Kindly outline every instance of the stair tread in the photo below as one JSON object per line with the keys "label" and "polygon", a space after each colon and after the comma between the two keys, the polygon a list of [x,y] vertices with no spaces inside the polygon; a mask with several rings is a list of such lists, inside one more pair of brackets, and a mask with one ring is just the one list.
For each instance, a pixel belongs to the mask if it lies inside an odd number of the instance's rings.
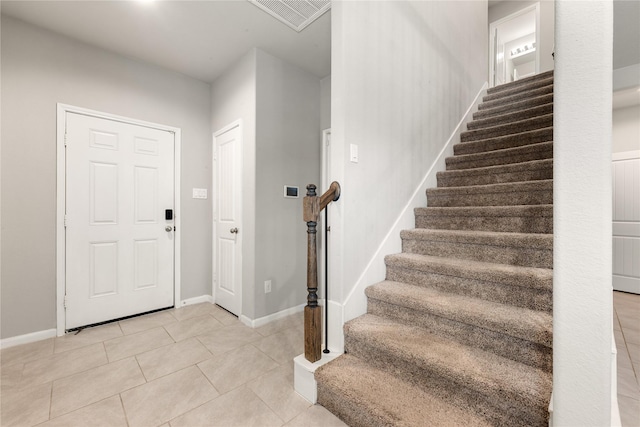
{"label": "stair tread", "polygon": [[546,205],[526,205],[504,206],[492,206],[454,207],[425,207],[415,208],[416,215],[431,216],[467,216],[472,217],[483,216],[492,217],[515,216],[522,216],[539,217],[544,216],[553,217],[553,205],[548,204]]}
{"label": "stair tread", "polygon": [[521,132],[552,126],[553,120],[553,113],[551,113],[542,115],[507,123],[499,124],[479,129],[468,130],[461,133],[460,137],[463,141],[468,139],[486,135],[488,137],[510,135]]}
{"label": "stair tread", "polygon": [[526,93],[537,88],[553,85],[553,76],[542,77],[519,85],[500,85],[499,90],[491,91],[492,92],[487,91],[487,95],[483,96],[483,101],[489,101],[515,95],[526,96]]}
{"label": "stair tread", "polygon": [[502,304],[462,295],[439,291],[434,289],[397,282],[384,281],[368,287],[365,291],[368,298],[373,298],[421,312],[427,312],[436,316],[485,329],[502,334],[539,344],[550,348],[552,344],[552,317],[550,313]]}
{"label": "stair tread", "polygon": [[454,151],[455,155],[470,154],[475,154],[483,152],[491,152],[497,150],[511,148],[516,148],[544,142],[548,142],[553,141],[553,127],[548,127],[514,133],[497,137],[492,137],[470,141],[462,142],[454,145]]}
{"label": "stair tread", "polygon": [[500,283],[514,284],[525,287],[547,290],[551,290],[553,271],[549,269],[536,267],[512,266],[504,264],[489,263],[484,261],[466,260],[408,253],[400,253],[385,256],[386,264],[438,274]]}
{"label": "stair tread", "polygon": [[549,78],[554,76],[554,70],[551,70],[543,72],[528,77],[522,78],[516,81],[502,84],[488,89],[486,93],[490,94],[502,91],[506,89],[529,84],[529,83],[540,80],[545,80]]}
{"label": "stair tread", "polygon": [[508,173],[515,173],[527,171],[546,169],[551,169],[553,166],[553,159],[542,159],[508,164],[504,165],[497,165],[472,168],[457,170],[450,170],[437,172],[437,176],[444,177],[464,177],[482,175],[488,175]]}
{"label": "stair tread", "polygon": [[420,370],[426,369],[445,379],[455,387],[465,387],[496,398],[508,398],[524,405],[542,405],[548,400],[551,387],[551,374],[537,368],[526,365],[477,348],[471,347],[447,338],[433,334],[418,326],[404,324],[394,320],[370,314],[366,314],[348,322],[345,327],[351,338],[365,340],[367,345],[379,348],[406,362],[416,366]]}
{"label": "stair tread", "polygon": [[535,106],[553,103],[554,95],[552,92],[530,97],[521,100],[506,104],[498,105],[488,108],[481,109],[472,114],[473,120],[489,118],[494,116],[523,110]]}
{"label": "stair tread", "polygon": [[468,124],[468,130],[473,130],[493,126],[496,124],[504,124],[519,121],[524,119],[548,114],[553,112],[553,102],[537,105],[536,105],[514,111],[508,111],[488,117],[475,119]]}
{"label": "stair tread", "polygon": [[521,248],[542,249],[551,250],[553,247],[553,234],[529,233],[501,232],[489,231],[465,230],[445,230],[416,228],[401,231],[400,235],[401,239],[428,240],[483,245],[516,247]]}
{"label": "stair tread", "polygon": [[[473,163],[475,162],[486,161],[491,159],[510,158],[525,154],[539,152],[545,150],[552,150],[553,142],[542,142],[533,144],[510,148],[505,148],[491,151],[469,154],[460,154],[455,156],[447,157],[446,160],[448,170],[462,170],[459,165],[466,162],[470,166],[463,169],[469,169],[474,168]],[[549,158],[552,158],[553,153],[551,152]],[[521,162],[512,162],[516,164]],[[513,164],[511,163],[503,163],[506,164]]]}
{"label": "stair tread", "polygon": [[501,98],[485,101],[477,106],[479,110],[484,110],[497,107],[499,106],[508,105],[523,101],[525,99],[531,99],[548,94],[553,93],[553,83],[545,86],[540,87],[529,90],[523,93],[516,93],[508,96],[500,97]]}
{"label": "stair tread", "polygon": [[[430,425],[434,426],[455,425],[464,425],[470,427],[490,426],[488,422],[478,416],[471,410],[459,407],[443,399],[393,375],[386,371],[373,367],[362,360],[348,354],[345,354],[318,369],[315,374],[319,385],[319,403],[335,410],[344,417],[346,413],[353,416],[347,420],[351,426],[417,426]],[[339,402],[330,402],[332,397],[322,393],[324,387],[331,388],[333,393],[340,393]],[[358,415],[353,414],[357,409]]]}
{"label": "stair tread", "polygon": [[464,194],[476,194],[480,192],[485,193],[502,193],[518,191],[547,191],[553,189],[553,179],[548,179],[546,180],[526,181],[518,182],[480,185],[453,187],[447,187],[431,188],[427,189],[427,194],[445,194],[449,193]]}

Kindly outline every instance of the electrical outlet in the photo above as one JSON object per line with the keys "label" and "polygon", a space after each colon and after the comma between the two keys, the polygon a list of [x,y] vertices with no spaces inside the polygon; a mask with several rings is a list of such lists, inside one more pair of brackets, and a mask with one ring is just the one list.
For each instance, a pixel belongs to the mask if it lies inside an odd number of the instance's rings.
{"label": "electrical outlet", "polygon": [[265,293],[270,293],[272,289],[272,284],[271,280],[264,281]]}

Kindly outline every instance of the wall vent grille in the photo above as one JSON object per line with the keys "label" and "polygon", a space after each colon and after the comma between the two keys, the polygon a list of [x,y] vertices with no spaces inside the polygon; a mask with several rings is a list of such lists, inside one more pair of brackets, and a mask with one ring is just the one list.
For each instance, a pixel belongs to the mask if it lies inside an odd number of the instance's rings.
{"label": "wall vent grille", "polygon": [[305,28],[325,13],[330,8],[331,4],[330,0],[247,0],[251,3],[260,8],[293,29],[299,32]]}

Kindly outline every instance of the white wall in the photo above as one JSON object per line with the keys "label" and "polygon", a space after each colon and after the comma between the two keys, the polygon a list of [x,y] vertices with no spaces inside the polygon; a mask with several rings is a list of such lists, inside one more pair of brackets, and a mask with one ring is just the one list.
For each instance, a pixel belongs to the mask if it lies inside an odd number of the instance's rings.
{"label": "white wall", "polygon": [[614,109],[612,119],[613,135],[613,152],[620,152],[640,150],[640,105],[623,108]]}
{"label": "white wall", "polygon": [[[332,88],[331,111],[332,139],[332,167],[330,179],[342,183],[341,199],[331,207],[332,235],[330,242],[330,299],[339,304],[344,303],[387,233],[422,180],[456,126],[486,80],[487,60],[487,3],[482,1],[454,2],[334,2],[332,8]],[[363,312],[366,308],[364,296],[360,291],[353,297],[359,309],[350,312],[349,318]],[[356,144],[359,148],[359,163],[349,162],[349,144]],[[384,279],[384,265],[375,267],[381,271],[374,279]],[[332,336],[341,334],[338,325]]]}
{"label": "white wall", "polygon": [[[321,146],[320,111],[320,80],[311,74],[261,50],[257,50],[257,69],[256,98],[257,102],[256,133],[256,192],[255,273],[255,317],[258,318],[306,303],[306,273],[307,229],[302,217],[302,197],[306,194],[306,184],[320,184],[320,150]],[[284,185],[298,186],[300,198],[283,198]],[[265,294],[263,284],[265,280],[272,280],[272,293]]]}
{"label": "white wall", "polygon": [[320,126],[322,131],[326,129],[331,128],[331,76],[327,76],[320,81],[320,94],[321,122]]}
{"label": "white wall", "polygon": [[553,426],[605,426],[611,423],[612,291],[612,238],[611,117],[613,5],[609,0],[594,2],[556,1],[556,57],[554,99],[554,225],[553,393]]}
{"label": "white wall", "polygon": [[[243,289],[242,314],[251,319],[255,319],[254,300],[255,266],[255,243],[256,209],[255,205],[256,185],[256,156],[255,152],[256,142],[256,61],[257,49],[252,49],[220,77],[213,82],[211,88],[211,123],[212,133],[237,120],[242,119],[243,150],[242,155],[242,230],[238,235],[242,240],[242,269]],[[217,197],[212,191],[212,198]],[[211,266],[216,264],[211,260]],[[209,175],[210,181],[213,175]],[[212,140],[210,135],[210,145]]]}
{"label": "white wall", "polygon": [[182,218],[182,299],[210,293],[210,228],[211,209],[208,203],[190,198],[192,187],[208,188],[210,157],[210,90],[208,84],[188,77],[113,54],[3,16],[2,21],[2,206],[2,338],[56,328],[56,258],[55,254],[56,204],[56,103],[63,103],[182,128],[182,212],[177,212]]}
{"label": "white wall", "polygon": [[509,0],[494,4],[489,8],[488,21],[491,23],[537,3],[540,3],[540,72],[548,71],[554,69],[554,63],[552,55],[554,44],[554,0],[528,1],[529,0],[517,1]]}

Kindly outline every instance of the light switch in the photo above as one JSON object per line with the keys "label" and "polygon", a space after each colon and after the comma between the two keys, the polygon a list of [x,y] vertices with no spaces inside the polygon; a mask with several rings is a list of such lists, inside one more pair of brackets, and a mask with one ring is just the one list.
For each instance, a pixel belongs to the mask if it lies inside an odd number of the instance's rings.
{"label": "light switch", "polygon": [[358,145],[354,144],[350,144],[350,161],[354,163],[358,163]]}
{"label": "light switch", "polygon": [[207,189],[193,188],[192,191],[192,198],[197,199],[207,199]]}

